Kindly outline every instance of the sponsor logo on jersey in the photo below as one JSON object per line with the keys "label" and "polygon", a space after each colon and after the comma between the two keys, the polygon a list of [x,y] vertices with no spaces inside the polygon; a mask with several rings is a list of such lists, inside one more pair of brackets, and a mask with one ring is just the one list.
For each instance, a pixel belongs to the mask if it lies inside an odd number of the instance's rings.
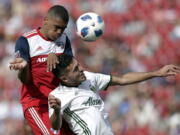
{"label": "sponsor logo on jersey", "polygon": [[47,59],[47,57],[41,57],[43,58],[39,58],[38,57],[37,62],[45,62]]}
{"label": "sponsor logo on jersey", "polygon": [[103,102],[99,99],[94,99],[91,97],[89,97],[87,101],[83,102],[82,105],[88,106],[99,105]]}

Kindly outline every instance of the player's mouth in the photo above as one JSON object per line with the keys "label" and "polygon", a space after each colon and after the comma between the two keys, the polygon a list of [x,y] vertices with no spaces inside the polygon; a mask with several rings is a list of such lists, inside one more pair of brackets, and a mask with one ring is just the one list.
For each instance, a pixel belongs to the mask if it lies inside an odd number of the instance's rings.
{"label": "player's mouth", "polygon": [[53,36],[54,40],[56,40],[61,36],[54,36],[54,38]]}
{"label": "player's mouth", "polygon": [[53,40],[57,40],[60,36],[61,37],[62,34],[57,34],[59,35],[54,35],[53,38]]}

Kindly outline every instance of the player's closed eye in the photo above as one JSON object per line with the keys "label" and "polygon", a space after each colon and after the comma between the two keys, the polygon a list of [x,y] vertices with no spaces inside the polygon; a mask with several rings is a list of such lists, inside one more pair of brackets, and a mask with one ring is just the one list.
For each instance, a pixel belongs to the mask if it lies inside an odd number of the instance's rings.
{"label": "player's closed eye", "polygon": [[78,66],[76,66],[74,70],[75,72],[79,70]]}
{"label": "player's closed eye", "polygon": [[57,31],[59,30],[64,31],[66,27],[67,26],[63,27],[59,26],[54,26],[54,30]]}

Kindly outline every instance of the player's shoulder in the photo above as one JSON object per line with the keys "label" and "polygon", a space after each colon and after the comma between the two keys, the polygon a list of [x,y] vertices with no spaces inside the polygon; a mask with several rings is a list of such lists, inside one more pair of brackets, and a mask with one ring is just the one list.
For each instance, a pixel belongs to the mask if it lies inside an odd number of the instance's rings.
{"label": "player's shoulder", "polygon": [[60,36],[66,40],[66,43],[67,41],[70,42],[69,36],[67,35],[68,34],[64,32],[64,33]]}
{"label": "player's shoulder", "polygon": [[97,73],[86,71],[84,71],[85,77],[86,75],[86,80],[97,81],[99,79],[101,79],[105,77],[110,77],[110,75],[108,75],[101,73]]}
{"label": "player's shoulder", "polygon": [[[91,78],[96,77],[96,76],[101,74],[101,73],[90,72],[88,71],[84,71],[84,73],[87,78]],[[103,75],[104,74],[102,74],[102,75]]]}
{"label": "player's shoulder", "polygon": [[68,37],[67,33],[65,32],[63,32],[61,36],[62,37],[63,36],[64,37]]}
{"label": "player's shoulder", "polygon": [[59,91],[59,86],[57,87],[48,94],[53,95],[55,96]]}
{"label": "player's shoulder", "polygon": [[63,32],[62,35],[65,35],[63,36],[68,37],[67,33]]}
{"label": "player's shoulder", "polygon": [[57,87],[48,94],[55,95],[56,95],[64,93],[64,91],[66,91],[72,89],[73,89],[73,87],[71,88],[64,86],[60,84],[59,85],[58,87]]}
{"label": "player's shoulder", "polygon": [[25,36],[21,36],[17,39],[16,44],[16,48],[17,48],[21,47],[19,48],[24,47],[28,47],[29,44],[28,43],[27,38],[23,37]]}
{"label": "player's shoulder", "polygon": [[94,73],[93,72],[85,71],[84,72],[85,76],[88,77],[93,75]]}
{"label": "player's shoulder", "polygon": [[94,80],[96,76],[96,73],[87,71],[84,71],[85,77],[86,75],[86,80]]}
{"label": "player's shoulder", "polygon": [[37,29],[33,29],[33,30],[26,32],[22,35],[26,38],[27,38],[27,39],[32,37],[38,35],[38,33]]}

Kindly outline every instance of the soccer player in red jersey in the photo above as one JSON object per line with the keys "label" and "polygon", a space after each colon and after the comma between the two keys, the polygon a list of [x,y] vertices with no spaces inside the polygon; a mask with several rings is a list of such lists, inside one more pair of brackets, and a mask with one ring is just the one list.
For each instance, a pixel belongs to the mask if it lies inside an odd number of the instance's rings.
{"label": "soccer player in red jersey", "polygon": [[[18,77],[22,81],[21,98],[21,102],[23,109],[25,118],[32,129],[35,135],[52,135],[56,134],[67,135],[71,135],[71,133],[66,126],[62,128],[61,133],[54,133],[51,129],[50,122],[48,114],[48,96],[51,91],[59,85],[59,81],[51,72],[47,72],[47,69],[51,71],[58,61],[53,54],[59,55],[63,53],[73,55],[70,42],[67,36],[64,31],[67,26],[69,20],[69,16],[67,11],[64,7],[59,5],[55,5],[49,9],[47,14],[44,20],[42,27],[33,30],[23,35],[17,40],[15,48],[16,55],[18,55],[10,64],[10,69],[15,70],[19,70]],[[65,131],[63,130],[68,129]]]}

